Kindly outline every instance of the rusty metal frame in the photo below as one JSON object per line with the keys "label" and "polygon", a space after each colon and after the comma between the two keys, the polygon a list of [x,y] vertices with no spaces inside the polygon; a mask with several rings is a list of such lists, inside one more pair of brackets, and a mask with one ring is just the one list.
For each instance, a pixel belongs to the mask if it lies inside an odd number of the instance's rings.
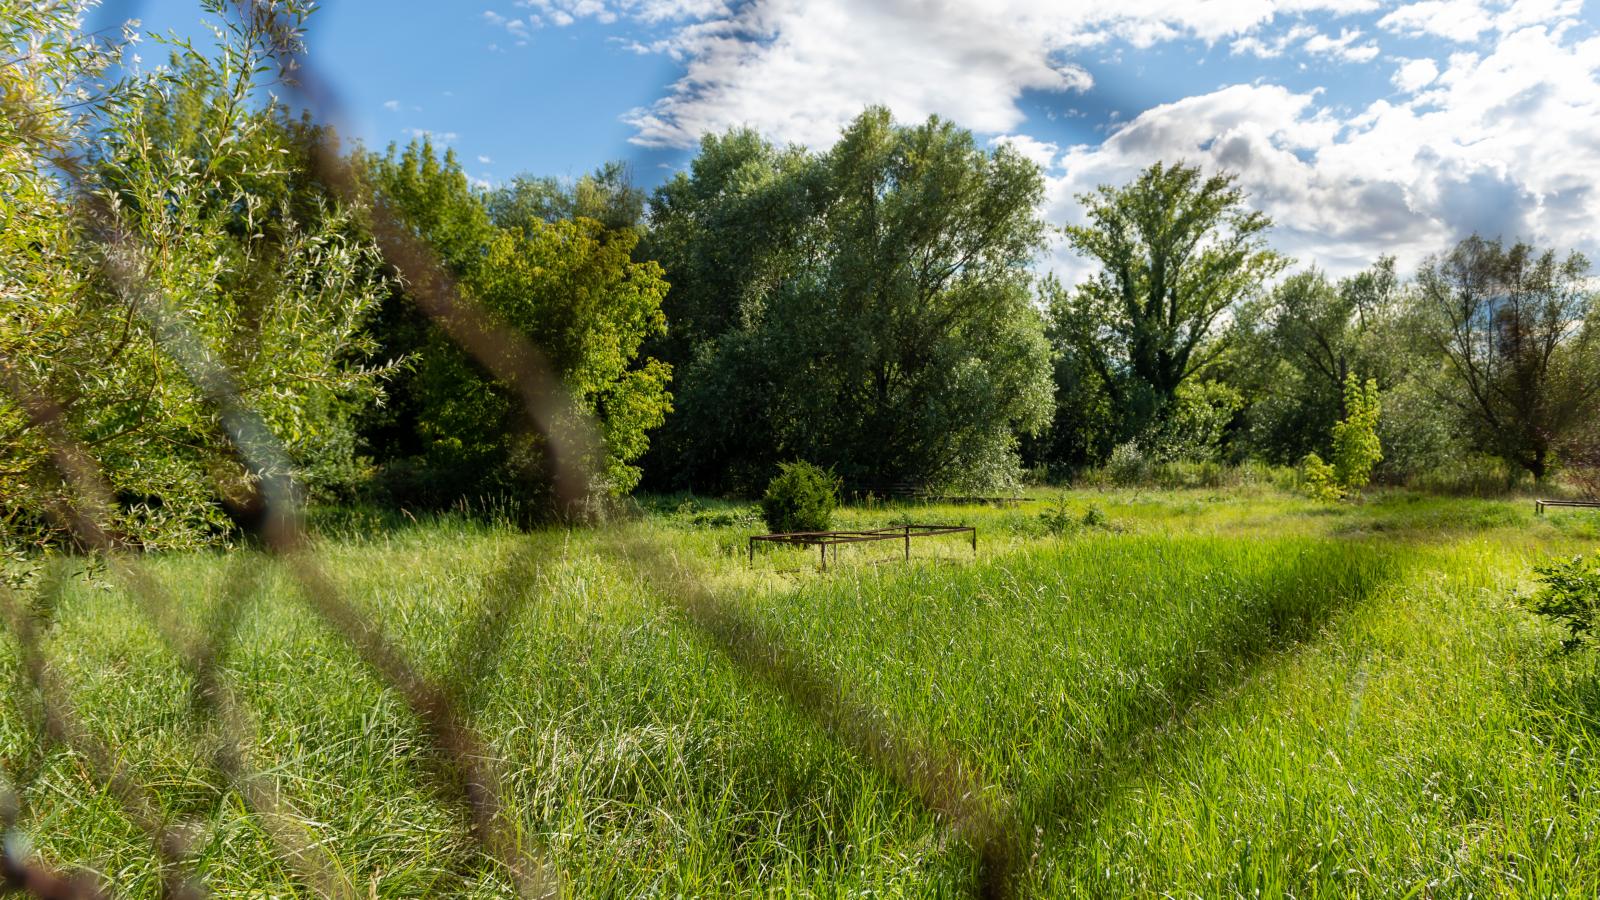
{"label": "rusty metal frame", "polygon": [[1600,499],[1590,500],[1561,500],[1535,499],[1535,505],[1536,515],[1542,515],[1548,507],[1585,508],[1600,509]]}
{"label": "rusty metal frame", "polygon": [[935,524],[904,524],[871,529],[776,533],[748,536],[749,563],[753,564],[757,542],[799,546],[815,546],[819,548],[821,571],[827,571],[827,550],[833,546],[835,564],[839,545],[895,540],[904,541],[904,559],[910,560],[910,542],[913,537],[926,537],[951,534],[969,534],[974,556],[977,552],[977,531],[974,526]]}

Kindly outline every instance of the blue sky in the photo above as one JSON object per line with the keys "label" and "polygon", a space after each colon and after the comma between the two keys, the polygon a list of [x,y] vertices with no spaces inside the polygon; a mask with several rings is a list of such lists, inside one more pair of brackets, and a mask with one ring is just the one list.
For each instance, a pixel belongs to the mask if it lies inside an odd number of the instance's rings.
{"label": "blue sky", "polygon": [[[1237,172],[1255,204],[1280,223],[1273,241],[1305,262],[1347,272],[1388,251],[1409,265],[1472,230],[1597,252],[1600,197],[1589,184],[1600,167],[1600,49],[1595,11],[1579,0],[775,0],[486,0],[438,2],[331,0],[311,19],[310,54],[339,89],[349,129],[374,146],[428,132],[457,150],[472,177],[491,183],[520,172],[574,177],[611,158],[631,161],[637,181],[652,186],[686,162],[699,135],[746,123],[779,140],[826,147],[843,123],[868,103],[885,103],[908,122],[936,112],[974,130],[984,142],[1009,142],[1040,162],[1050,185],[1044,211],[1054,222],[1077,221],[1076,195],[1098,183],[1121,182],[1155,159],[1179,159]],[[202,16],[194,0],[107,0],[96,19],[140,18],[145,30],[195,33]],[[1059,250],[1042,264],[1072,275],[1077,263]],[[146,44],[147,66],[160,51]]]}

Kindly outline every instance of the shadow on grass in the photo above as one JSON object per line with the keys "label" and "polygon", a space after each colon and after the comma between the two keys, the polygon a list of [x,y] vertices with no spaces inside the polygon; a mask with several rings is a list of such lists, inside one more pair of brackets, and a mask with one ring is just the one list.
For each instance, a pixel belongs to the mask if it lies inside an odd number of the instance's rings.
{"label": "shadow on grass", "polygon": [[1122,786],[1148,772],[1165,749],[1185,739],[1186,724],[1212,702],[1248,681],[1255,673],[1314,637],[1334,620],[1362,604],[1381,585],[1396,575],[1396,555],[1384,548],[1332,543],[1301,555],[1278,570],[1231,615],[1215,625],[1192,645],[1192,652],[1167,670],[1158,691],[1124,694],[1104,720],[1112,724],[1110,732],[1065,749],[1065,753],[1079,760],[1070,773],[1018,798],[1019,825],[1029,832],[1038,829],[1064,839],[1068,849],[1078,846]]}

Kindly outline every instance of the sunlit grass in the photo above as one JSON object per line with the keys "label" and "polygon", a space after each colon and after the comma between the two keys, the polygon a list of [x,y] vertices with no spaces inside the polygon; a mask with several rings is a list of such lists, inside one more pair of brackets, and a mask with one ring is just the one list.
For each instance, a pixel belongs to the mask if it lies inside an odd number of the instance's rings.
{"label": "sunlit grass", "polygon": [[[660,591],[663,582],[612,555],[615,537],[659,548],[897,728],[951,751],[1020,835],[1026,892],[1065,895],[1173,894],[1593,895],[1600,886],[1600,705],[1593,662],[1551,655],[1554,637],[1508,600],[1537,557],[1592,548],[1597,518],[1578,511],[1534,518],[1530,504],[1375,493],[1365,504],[1329,508],[1268,490],[1076,491],[1063,501],[1074,511],[1100,510],[1105,524],[1054,535],[1039,522],[1054,493],[1017,507],[886,505],[842,510],[841,528],[914,521],[976,524],[978,553],[959,537],[915,540],[909,564],[899,542],[846,548],[823,574],[814,552],[762,547],[750,563],[744,537],[759,530],[736,503],[662,501],[647,515],[606,529],[523,533],[449,517],[414,524],[349,513],[325,522],[318,556],[346,592],[434,679],[451,688],[505,765],[510,817],[523,843],[555,863],[572,895],[735,894],[924,896],[961,893],[975,881],[975,853],[894,781],[727,659]],[[386,896],[502,894],[508,885],[469,836],[468,817],[416,721],[312,613],[276,565],[243,551],[150,558],[149,568],[201,622],[232,580],[261,568],[223,664],[251,719],[247,754],[360,892]],[[179,822],[192,823],[191,856],[214,893],[256,896],[304,890],[253,811],[209,764],[219,734],[188,673],[123,591],[100,576],[71,575],[51,613],[47,647],[81,717]],[[22,796],[23,822],[47,858],[97,869],[132,896],[158,893],[149,844],[83,759],[40,741],[35,700],[21,684],[14,641],[2,641],[0,662],[9,690],[0,707],[0,766]],[[484,598],[509,593],[515,614],[492,630],[492,678],[470,678]]]}

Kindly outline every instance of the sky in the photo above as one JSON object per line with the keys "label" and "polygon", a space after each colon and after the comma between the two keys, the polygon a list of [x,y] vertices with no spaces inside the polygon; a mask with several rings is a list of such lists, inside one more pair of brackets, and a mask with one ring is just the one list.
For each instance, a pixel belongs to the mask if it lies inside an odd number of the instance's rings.
{"label": "sky", "polygon": [[[1301,263],[1344,275],[1392,253],[1406,269],[1471,233],[1584,252],[1600,263],[1600,12],[1580,0],[660,0],[328,0],[309,22],[309,53],[338,92],[347,130],[374,147],[426,133],[455,150],[472,179],[488,186],[520,173],[577,177],[607,160],[624,159],[641,185],[652,187],[686,166],[701,135],[750,125],[774,140],[825,149],[867,104],[884,104],[906,123],[936,114],[971,129],[984,144],[1008,143],[1040,164],[1048,185],[1042,213],[1056,225],[1082,221],[1078,196],[1100,184],[1122,184],[1155,160],[1180,161],[1235,173],[1253,205],[1275,219],[1272,244]],[[194,0],[106,0],[96,14],[101,25],[136,17],[146,31],[195,35],[204,16]],[[1039,263],[1071,280],[1088,270],[1058,243]],[[160,58],[160,47],[147,40],[138,49],[146,65]]]}

